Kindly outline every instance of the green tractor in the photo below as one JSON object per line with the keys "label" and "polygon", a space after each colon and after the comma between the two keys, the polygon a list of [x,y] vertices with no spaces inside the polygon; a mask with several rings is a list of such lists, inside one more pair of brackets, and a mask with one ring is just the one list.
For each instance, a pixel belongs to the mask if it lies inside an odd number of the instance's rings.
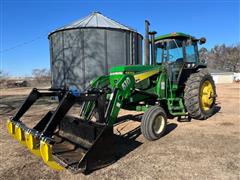
{"label": "green tractor", "polygon": [[[145,57],[145,65],[133,65],[113,67],[110,71],[110,75],[105,75],[97,78],[91,82],[89,88],[82,92],[78,92],[65,89],[47,89],[43,90],[34,88],[17,113],[7,121],[7,126],[9,133],[13,135],[17,140],[26,145],[31,152],[36,155],[42,157],[45,163],[54,169],[61,169],[66,168],[74,172],[85,172],[103,167],[114,161],[109,157],[114,157],[114,148],[113,127],[117,120],[120,109],[139,111],[144,111],[141,121],[141,132],[146,139],[151,141],[156,140],[163,136],[165,132],[168,118],[187,116],[196,119],[203,120],[213,115],[216,96],[216,92],[214,82],[210,74],[206,71],[206,64],[199,62],[198,43],[205,43],[205,38],[198,39],[190,35],[182,33],[173,33],[161,36],[155,38],[155,32],[148,32],[149,24],[146,20]],[[36,100],[46,96],[59,96],[59,105],[54,111],[50,111],[32,128],[27,127],[21,118],[25,112],[29,109]],[[79,117],[72,117],[66,113],[76,104],[80,104],[80,113]],[[151,53],[151,59],[148,57]]]}

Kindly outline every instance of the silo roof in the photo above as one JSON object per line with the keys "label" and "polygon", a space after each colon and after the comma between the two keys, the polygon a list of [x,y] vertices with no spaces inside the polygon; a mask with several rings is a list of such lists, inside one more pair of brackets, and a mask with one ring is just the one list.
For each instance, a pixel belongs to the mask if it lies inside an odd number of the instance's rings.
{"label": "silo roof", "polygon": [[118,29],[131,31],[136,32],[135,30],[127,26],[121,24],[103,15],[99,12],[94,12],[89,15],[83,18],[69,24],[55,30],[54,32],[68,29],[85,28],[95,28],[93,27],[100,28],[105,28]]}

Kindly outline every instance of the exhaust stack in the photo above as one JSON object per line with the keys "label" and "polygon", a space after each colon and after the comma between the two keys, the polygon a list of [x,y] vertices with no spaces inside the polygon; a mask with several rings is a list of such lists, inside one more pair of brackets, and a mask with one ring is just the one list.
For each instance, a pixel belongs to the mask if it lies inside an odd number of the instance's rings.
{"label": "exhaust stack", "polygon": [[[145,65],[154,65],[156,64],[155,51],[155,34],[158,32],[154,31],[149,32],[149,28],[150,24],[148,20],[145,20],[145,31],[144,50],[145,56],[144,61],[145,59]],[[151,37],[151,62],[150,59],[150,49],[149,44],[150,46],[149,38],[149,34]]]}
{"label": "exhaust stack", "polygon": [[148,20],[145,20],[145,33],[144,48],[144,57],[145,65],[149,65],[150,64],[149,51],[149,26],[150,24]]}

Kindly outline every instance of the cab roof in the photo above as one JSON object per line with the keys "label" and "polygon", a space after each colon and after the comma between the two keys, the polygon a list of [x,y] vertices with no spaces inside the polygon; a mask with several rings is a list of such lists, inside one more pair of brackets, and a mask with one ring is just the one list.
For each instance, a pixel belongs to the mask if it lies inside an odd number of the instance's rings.
{"label": "cab roof", "polygon": [[187,34],[180,32],[174,32],[172,33],[171,33],[159,36],[155,38],[155,41],[167,39],[186,39],[184,38],[196,39],[195,37],[188,34]]}

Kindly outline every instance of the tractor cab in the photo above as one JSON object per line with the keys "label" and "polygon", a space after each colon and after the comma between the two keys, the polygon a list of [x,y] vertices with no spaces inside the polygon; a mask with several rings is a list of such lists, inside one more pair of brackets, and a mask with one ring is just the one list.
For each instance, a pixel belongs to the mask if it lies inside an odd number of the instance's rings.
{"label": "tractor cab", "polygon": [[190,35],[182,33],[170,33],[172,34],[168,34],[155,38],[155,63],[161,65],[161,64],[165,64],[166,65],[169,77],[172,82],[175,83],[179,84],[180,81],[182,76],[180,75],[182,71],[189,71],[191,74],[193,70],[197,68],[199,64],[198,43],[199,41],[201,45],[202,44],[205,43],[206,39],[205,38],[197,39],[194,37]]}

